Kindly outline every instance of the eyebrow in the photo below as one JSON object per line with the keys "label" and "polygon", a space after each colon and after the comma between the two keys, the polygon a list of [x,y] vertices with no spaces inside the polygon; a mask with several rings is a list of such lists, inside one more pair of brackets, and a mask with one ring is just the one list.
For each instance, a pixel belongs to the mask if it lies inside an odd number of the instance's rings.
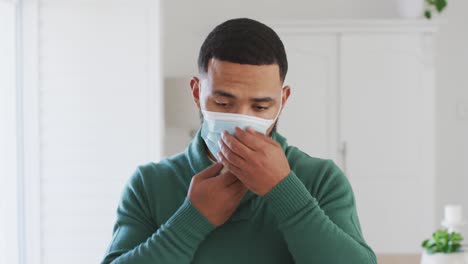
{"label": "eyebrow", "polygon": [[[231,99],[235,99],[237,98],[234,94],[221,90],[215,90],[213,93],[218,96],[226,97]],[[260,98],[250,98],[249,100],[253,102],[271,102],[275,100],[271,97],[262,97]]]}

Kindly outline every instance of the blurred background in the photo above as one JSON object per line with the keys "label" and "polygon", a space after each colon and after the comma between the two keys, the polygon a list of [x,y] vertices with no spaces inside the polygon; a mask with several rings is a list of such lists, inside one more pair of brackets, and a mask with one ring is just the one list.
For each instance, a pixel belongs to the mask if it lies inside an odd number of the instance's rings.
{"label": "blurred background", "polygon": [[[418,263],[422,251],[421,242],[439,228],[443,217],[462,219],[468,208],[468,33],[468,0],[450,0],[441,14],[433,10],[431,19],[424,18],[424,11],[430,7],[424,0],[306,0],[169,1],[165,0],[0,0],[0,264],[23,263],[46,264],[65,263],[99,263],[110,241],[119,197],[127,180],[138,165],[159,160],[184,150],[199,125],[198,111],[191,100],[189,81],[197,72],[196,61],[201,43],[212,28],[230,18],[247,17],[259,20],[272,27],[284,41],[290,66],[286,81],[292,88],[292,95],[279,121],[279,132],[288,138],[289,144],[295,145],[312,156],[333,159],[343,170],[353,186],[364,237],[379,256],[380,263]],[[444,206],[455,203],[455,215],[444,216]],[[459,229],[467,237],[468,230],[466,225]]]}

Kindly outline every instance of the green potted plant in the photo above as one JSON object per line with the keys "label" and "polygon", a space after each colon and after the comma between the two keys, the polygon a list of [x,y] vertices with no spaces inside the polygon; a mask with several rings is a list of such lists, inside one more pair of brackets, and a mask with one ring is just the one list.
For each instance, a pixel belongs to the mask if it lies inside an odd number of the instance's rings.
{"label": "green potted plant", "polygon": [[447,0],[426,0],[427,4],[427,7],[424,13],[424,14],[427,19],[431,19],[432,17],[432,13],[434,10],[440,13],[446,8],[447,4]]}
{"label": "green potted plant", "polygon": [[446,229],[440,229],[433,233],[431,238],[423,241],[422,246],[424,248],[424,252],[421,260],[421,264],[468,264],[465,262],[466,258],[464,253],[461,250],[461,241],[463,241],[463,237],[460,233],[454,232],[450,232]]}
{"label": "green potted plant", "polygon": [[400,17],[408,19],[420,19],[424,15],[427,19],[431,19],[433,17],[433,13],[436,12],[440,13],[446,8],[448,0],[397,0],[397,11]]}

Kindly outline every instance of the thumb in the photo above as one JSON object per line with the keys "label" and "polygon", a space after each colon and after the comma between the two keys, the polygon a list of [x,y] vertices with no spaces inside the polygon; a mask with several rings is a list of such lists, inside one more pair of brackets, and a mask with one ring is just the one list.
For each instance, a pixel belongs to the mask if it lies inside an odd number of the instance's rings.
{"label": "thumb", "polygon": [[202,179],[206,179],[214,177],[218,175],[223,167],[222,163],[214,163],[216,164],[212,165],[204,170],[200,172],[196,175],[197,178]]}

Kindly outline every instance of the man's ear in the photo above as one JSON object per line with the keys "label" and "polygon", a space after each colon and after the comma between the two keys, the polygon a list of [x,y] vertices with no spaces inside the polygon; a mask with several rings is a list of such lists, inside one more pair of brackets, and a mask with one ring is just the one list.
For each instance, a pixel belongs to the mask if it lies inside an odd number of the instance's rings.
{"label": "man's ear", "polygon": [[282,102],[282,107],[281,111],[283,110],[289,97],[291,93],[291,91],[290,86],[286,86],[281,89],[283,89]]}
{"label": "man's ear", "polygon": [[194,101],[198,108],[200,109],[200,82],[199,78],[194,76],[190,81],[191,93]]}

